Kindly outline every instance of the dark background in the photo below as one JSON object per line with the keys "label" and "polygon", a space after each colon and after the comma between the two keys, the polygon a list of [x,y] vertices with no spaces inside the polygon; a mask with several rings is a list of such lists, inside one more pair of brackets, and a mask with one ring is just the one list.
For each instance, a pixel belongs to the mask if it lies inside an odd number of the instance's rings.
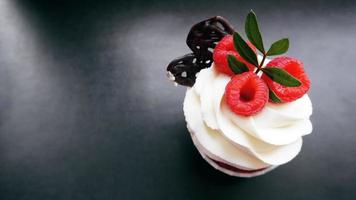
{"label": "dark background", "polygon": [[[77,200],[100,199],[322,199],[356,199],[356,127],[355,51],[356,37],[356,4],[351,1],[265,1],[261,2],[215,1],[111,1],[26,1],[0,0],[0,200],[25,199],[73,199]],[[305,137],[301,153],[292,161],[263,176],[250,179],[233,178],[216,171],[204,162],[194,147],[186,129],[182,109],[185,88],[173,86],[165,77],[165,69],[170,60],[188,52],[185,39],[191,25],[210,16],[221,15],[230,20],[237,30],[243,30],[244,17],[251,8],[257,12],[267,47],[273,41],[286,36],[290,38],[291,44],[288,54],[303,60],[312,82],[310,94],[314,107],[313,121],[314,129],[312,134]]]}

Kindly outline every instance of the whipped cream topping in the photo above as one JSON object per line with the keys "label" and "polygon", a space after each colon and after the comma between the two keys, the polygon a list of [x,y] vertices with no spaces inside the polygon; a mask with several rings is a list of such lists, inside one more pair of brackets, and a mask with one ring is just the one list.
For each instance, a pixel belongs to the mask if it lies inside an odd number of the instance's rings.
{"label": "whipped cream topping", "polygon": [[232,112],[224,100],[225,87],[230,80],[230,77],[222,73],[217,72],[214,66],[199,71],[194,87],[187,89],[186,96],[184,102],[184,111],[188,129],[191,133],[194,143],[203,156],[222,162],[241,169],[249,170],[253,170],[265,168],[268,169],[286,163],[295,157],[300,151],[302,144],[302,136],[309,134],[312,130],[312,125],[309,119],[312,113],[312,104],[307,94],[301,98],[293,102],[281,104],[268,103],[262,111],[255,115],[246,117],[238,115]]}

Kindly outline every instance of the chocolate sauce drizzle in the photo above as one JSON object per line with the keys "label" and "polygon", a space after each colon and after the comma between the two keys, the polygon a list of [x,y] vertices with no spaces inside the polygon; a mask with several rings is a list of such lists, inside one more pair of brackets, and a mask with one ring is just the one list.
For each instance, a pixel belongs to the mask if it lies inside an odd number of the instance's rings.
{"label": "chocolate sauce drizzle", "polygon": [[232,34],[234,30],[227,20],[220,16],[216,16],[200,22],[194,25],[189,32],[186,40],[187,46],[191,49],[193,53],[187,54],[175,59],[168,64],[167,70],[170,75],[174,77],[175,82],[181,85],[190,87],[194,85],[197,73],[202,69],[210,67],[213,61],[213,50],[218,42],[227,34]]}

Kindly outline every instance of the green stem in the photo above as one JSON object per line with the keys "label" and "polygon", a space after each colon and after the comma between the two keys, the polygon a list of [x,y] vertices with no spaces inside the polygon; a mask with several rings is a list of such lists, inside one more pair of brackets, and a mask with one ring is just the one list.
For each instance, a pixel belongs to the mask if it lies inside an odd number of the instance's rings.
{"label": "green stem", "polygon": [[259,71],[261,70],[265,60],[267,56],[266,54],[263,54],[263,58],[260,64],[257,68],[258,68],[255,73],[258,74]]}

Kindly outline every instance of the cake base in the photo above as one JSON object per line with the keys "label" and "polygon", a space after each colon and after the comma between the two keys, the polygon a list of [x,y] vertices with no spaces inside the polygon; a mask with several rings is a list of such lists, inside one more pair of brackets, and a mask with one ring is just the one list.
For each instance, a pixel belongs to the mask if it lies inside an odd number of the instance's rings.
{"label": "cake base", "polygon": [[270,167],[253,170],[249,170],[238,168],[234,166],[232,166],[227,163],[215,160],[211,158],[207,155],[205,154],[196,140],[195,136],[194,135],[188,127],[189,131],[194,144],[200,154],[204,160],[205,160],[213,167],[217,170],[231,176],[247,178],[258,176],[262,175],[272,170],[278,166],[270,166]]}

